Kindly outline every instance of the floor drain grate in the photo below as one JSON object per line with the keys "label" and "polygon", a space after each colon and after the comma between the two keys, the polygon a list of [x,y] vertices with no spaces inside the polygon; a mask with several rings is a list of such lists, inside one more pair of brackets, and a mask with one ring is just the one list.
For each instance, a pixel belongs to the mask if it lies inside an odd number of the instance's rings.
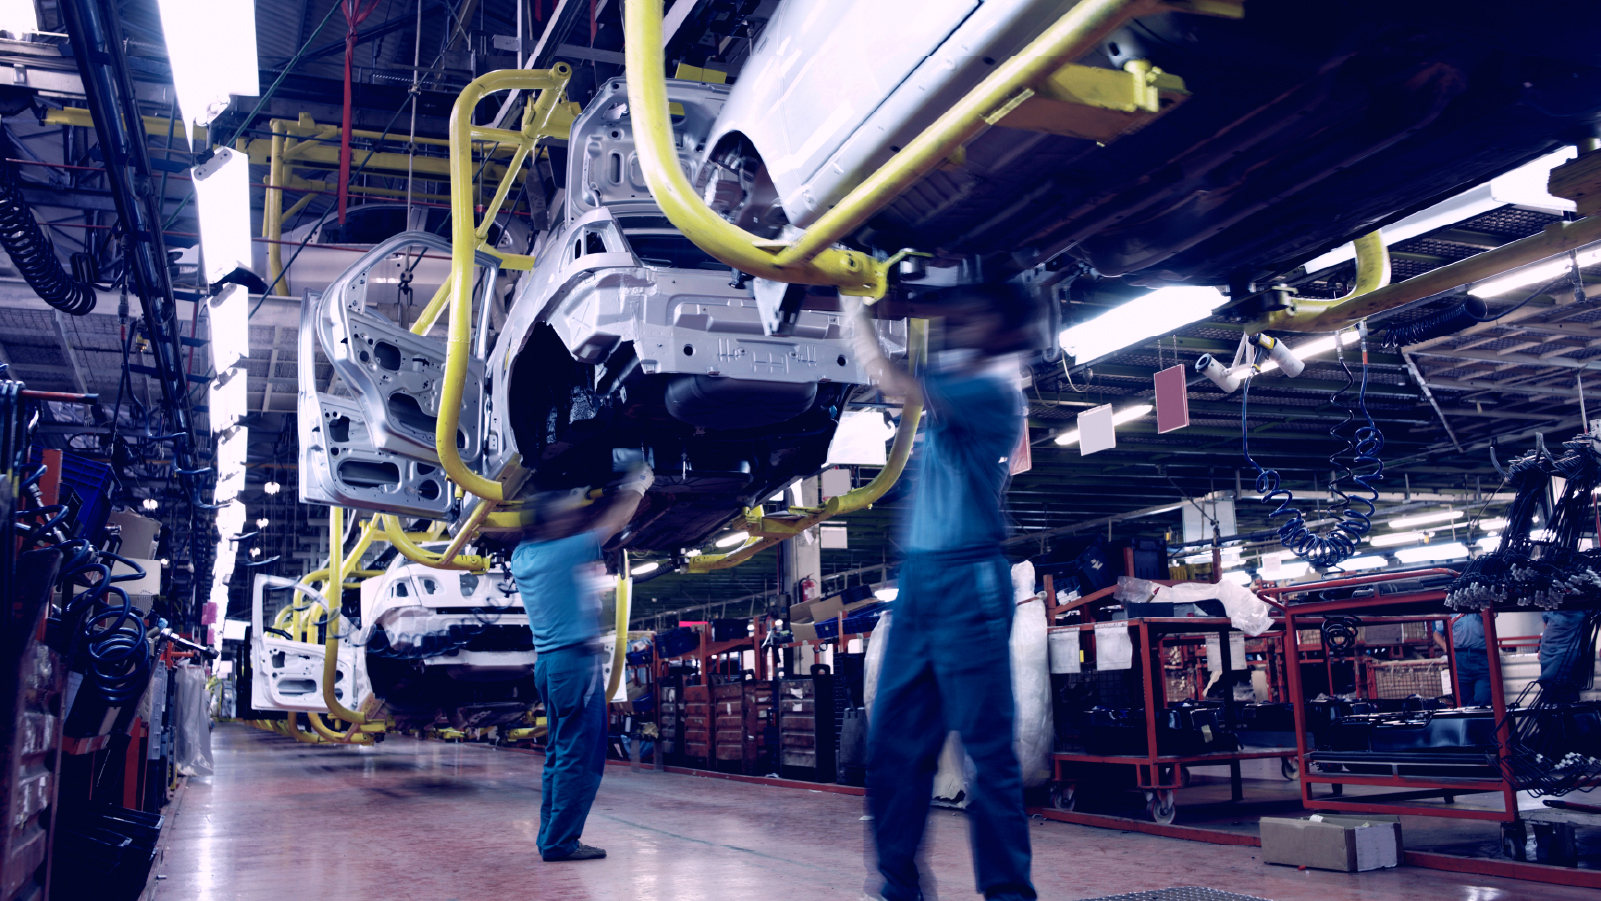
{"label": "floor drain grate", "polygon": [[1268,901],[1265,899],[1232,893],[1203,887],[1183,886],[1157,890],[1122,894],[1093,899],[1087,901]]}

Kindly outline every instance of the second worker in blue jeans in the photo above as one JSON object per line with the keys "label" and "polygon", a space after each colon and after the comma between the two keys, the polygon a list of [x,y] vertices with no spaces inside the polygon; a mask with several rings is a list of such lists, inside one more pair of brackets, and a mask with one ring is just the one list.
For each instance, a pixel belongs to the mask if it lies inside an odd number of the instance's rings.
{"label": "second worker in blue jeans", "polygon": [[889,632],[869,730],[868,788],[884,901],[920,901],[926,892],[916,862],[925,829],[939,753],[949,731],[957,731],[975,769],[967,809],[977,890],[987,898],[1018,901],[1037,897],[1030,878],[1031,854],[1020,769],[1013,746],[1014,722],[1009,643],[1013,604],[1009,565],[1000,550],[1008,529],[1002,508],[1012,454],[1025,427],[1016,358],[1007,354],[1037,346],[1038,305],[1024,289],[1006,285],[975,285],[952,289],[940,309],[944,314],[944,348],[928,374],[916,381],[883,358],[870,321],[856,311],[855,349],[870,377],[888,395],[924,398],[928,425],[915,458],[916,473],[893,624]]}
{"label": "second worker in blue jeans", "polygon": [[521,594],[536,648],[535,683],[546,711],[547,733],[537,845],[545,861],[572,861],[605,858],[605,850],[580,842],[584,826],[604,772],[607,737],[607,701],[600,638],[600,591],[598,580],[602,545],[631,519],[652,480],[648,469],[640,468],[614,493],[591,505],[557,505],[526,530],[525,537],[512,554],[509,567]]}

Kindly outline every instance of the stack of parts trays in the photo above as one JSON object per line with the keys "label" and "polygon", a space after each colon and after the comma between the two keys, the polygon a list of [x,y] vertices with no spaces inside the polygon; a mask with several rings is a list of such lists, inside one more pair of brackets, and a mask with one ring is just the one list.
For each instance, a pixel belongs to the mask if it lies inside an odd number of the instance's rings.
{"label": "stack of parts trays", "polygon": [[1392,661],[1373,661],[1369,662],[1369,696],[1382,699],[1403,699],[1416,695],[1428,698],[1435,698],[1447,693],[1441,674],[1448,669],[1448,661],[1444,658],[1431,659]]}
{"label": "stack of parts trays", "polygon": [[685,700],[683,717],[684,727],[684,753],[687,766],[705,766],[711,760],[712,736],[710,690],[706,685],[685,686],[683,691]]}
{"label": "stack of parts trays", "polygon": [[808,678],[780,680],[776,691],[779,712],[780,774],[786,778],[818,782],[832,782],[836,777],[836,768],[832,676],[816,676]]}
{"label": "stack of parts trays", "polygon": [[742,771],[744,775],[764,776],[774,771],[773,752],[778,740],[774,710],[774,683],[770,681],[749,681],[742,683],[744,696],[744,733]]}
{"label": "stack of parts trays", "polygon": [[744,752],[744,687],[738,682],[711,685],[712,699],[713,759],[711,768],[728,772],[738,772],[743,768]]}
{"label": "stack of parts trays", "polygon": [[660,746],[663,750],[664,758],[676,762],[681,750],[679,737],[681,722],[680,712],[682,688],[665,680],[659,689],[661,700],[657,710]]}

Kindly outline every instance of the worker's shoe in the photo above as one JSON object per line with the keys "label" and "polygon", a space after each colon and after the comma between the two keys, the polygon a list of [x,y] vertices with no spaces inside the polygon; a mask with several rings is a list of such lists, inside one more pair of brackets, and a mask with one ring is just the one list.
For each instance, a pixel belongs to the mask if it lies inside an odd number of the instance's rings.
{"label": "worker's shoe", "polygon": [[565,855],[551,856],[545,856],[544,860],[551,862],[564,861],[575,861],[597,859],[604,859],[607,855],[606,850],[584,844],[579,842],[573,851]]}

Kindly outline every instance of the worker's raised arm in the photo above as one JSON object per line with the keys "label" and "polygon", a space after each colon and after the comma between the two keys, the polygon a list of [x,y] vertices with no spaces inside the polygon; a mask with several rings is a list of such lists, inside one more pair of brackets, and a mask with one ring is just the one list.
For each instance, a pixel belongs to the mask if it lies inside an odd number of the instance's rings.
{"label": "worker's raised arm", "polygon": [[598,517],[593,528],[602,544],[626,526],[633,517],[654,479],[653,472],[648,466],[641,465],[632,471],[615,492],[609,492],[596,503],[606,505]]}
{"label": "worker's raised arm", "polygon": [[852,325],[851,334],[852,346],[868,377],[885,395],[902,397],[909,401],[921,400],[921,392],[917,381],[904,369],[887,359],[879,343],[873,320],[860,298],[841,295],[841,304]]}

